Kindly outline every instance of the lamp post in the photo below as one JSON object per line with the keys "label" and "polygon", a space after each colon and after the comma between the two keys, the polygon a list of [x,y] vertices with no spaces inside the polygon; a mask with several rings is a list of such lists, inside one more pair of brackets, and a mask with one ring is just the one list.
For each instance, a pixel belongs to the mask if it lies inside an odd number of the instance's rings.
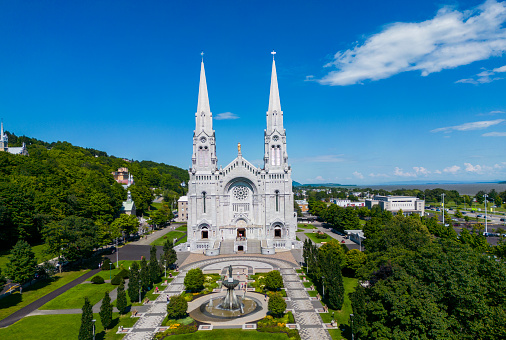
{"label": "lamp post", "polygon": [[184,189],[186,185],[187,184],[183,181],[181,184],[183,191],[183,197],[184,195]]}
{"label": "lamp post", "polygon": [[116,248],[117,260],[116,267],[118,267],[119,263],[119,255],[118,242],[118,238],[116,238]]}
{"label": "lamp post", "polygon": [[325,277],[323,275],[322,277],[322,284],[323,288],[322,293],[322,302],[324,299],[324,294],[325,296],[324,292],[325,294],[324,285],[324,281]]}
{"label": "lamp post", "polygon": [[353,320],[354,314],[350,314],[351,327],[352,339],[353,340],[354,340],[353,324]]}
{"label": "lamp post", "polygon": [[442,198],[442,202],[443,212],[442,211],[443,219],[443,226],[445,226],[445,213],[444,202],[444,198],[445,194],[443,194],[445,193],[441,194]]}
{"label": "lamp post", "polygon": [[113,263],[109,262],[110,268],[110,281],[111,279],[111,270],[112,264]]}
{"label": "lamp post", "polygon": [[486,235],[488,234],[487,223],[487,201],[488,195],[486,194],[483,195],[485,199],[485,231]]}
{"label": "lamp post", "polygon": [[95,325],[96,319],[93,319],[92,321],[93,335],[93,340],[95,340]]}
{"label": "lamp post", "polygon": [[165,277],[167,277],[166,270],[166,259],[164,259],[164,265],[165,273]]}
{"label": "lamp post", "polygon": [[141,286],[142,288],[141,283],[142,283],[140,279],[139,281],[139,303],[141,303]]}

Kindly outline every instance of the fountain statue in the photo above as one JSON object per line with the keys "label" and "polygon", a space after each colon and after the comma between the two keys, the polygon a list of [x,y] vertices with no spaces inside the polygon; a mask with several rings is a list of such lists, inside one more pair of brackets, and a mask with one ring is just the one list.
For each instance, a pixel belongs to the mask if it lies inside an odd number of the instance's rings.
{"label": "fountain statue", "polygon": [[233,277],[232,267],[230,264],[229,269],[229,274],[227,280],[223,280],[222,284],[227,288],[227,293],[221,304],[217,307],[227,310],[236,310],[241,309],[241,305],[238,301],[234,291],[235,287],[239,284],[239,280],[234,280]]}

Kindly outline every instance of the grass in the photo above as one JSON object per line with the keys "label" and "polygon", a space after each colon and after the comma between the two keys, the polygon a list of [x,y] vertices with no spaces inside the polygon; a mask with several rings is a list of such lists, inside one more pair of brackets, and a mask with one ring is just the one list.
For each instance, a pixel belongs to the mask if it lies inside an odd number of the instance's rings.
{"label": "grass", "polygon": [[178,244],[187,242],[187,235],[185,235],[185,236],[178,241],[177,241],[175,245],[179,245]]}
{"label": "grass", "polygon": [[[46,261],[52,257],[46,254],[45,253],[45,247],[44,243],[39,245],[33,246],[31,247],[37,260],[37,263],[41,263]],[[0,266],[1,270],[5,273],[5,270],[7,266],[8,261],[9,263],[10,250],[5,250],[0,252]]]}
{"label": "grass", "polygon": [[175,229],[179,231],[187,232],[187,225],[184,225],[180,226],[177,228]]}
{"label": "grass", "polygon": [[115,287],[108,283],[100,284],[80,284],[70,289],[39,308],[44,310],[65,309],[79,309],[83,307],[85,297],[87,296],[92,306],[93,306],[103,298],[106,291],[111,292]]}
{"label": "grass", "polygon": [[304,282],[303,283],[304,287],[306,288],[310,288],[312,285],[312,283],[308,281]]}
{"label": "grass", "polygon": [[170,340],[178,340],[189,339],[193,340],[198,339],[210,339],[231,340],[235,340],[239,339],[244,340],[285,340],[289,337],[284,333],[268,333],[260,332],[253,330],[227,329],[214,329],[210,331],[197,331],[196,333],[170,336]]}
{"label": "grass", "polygon": [[90,270],[81,270],[83,271],[65,272],[56,275],[54,281],[50,281],[38,282],[31,286],[24,289],[22,294],[16,292],[10,295],[0,299],[0,320],[17,311],[40,298],[74,280],[88,272]]}
{"label": "grass", "polygon": [[[50,315],[30,316],[22,319],[9,327],[0,329],[0,338],[5,339],[77,339],[81,322],[81,314],[68,314],[66,315],[58,314],[56,315]],[[104,339],[105,333],[98,314],[94,314],[96,333],[96,340]],[[118,314],[113,312],[113,318],[118,319]]]}
{"label": "grass", "polygon": [[316,297],[318,292],[315,290],[313,291],[307,291],[308,295],[311,297]]}
{"label": "grass", "polygon": [[311,224],[298,224],[298,226],[297,224],[298,228],[303,229],[318,229]]}
{"label": "grass", "polygon": [[157,239],[150,244],[150,245],[161,246],[167,241],[165,240],[172,240],[176,238],[180,238],[186,235],[184,232],[178,231],[171,231]]}
{"label": "grass", "polygon": [[[112,269],[111,271],[111,275],[109,269],[100,271],[100,272],[95,275],[96,276],[100,276],[105,280],[109,280],[111,276],[111,278],[112,278],[121,271],[121,265],[123,265],[123,268],[128,270],[134,261],[128,260],[123,260],[119,261],[119,268]],[[91,277],[86,281],[91,281]],[[116,266],[116,262],[114,262],[115,267]]]}
{"label": "grass", "polygon": [[332,240],[332,237],[328,236],[330,235],[325,234],[326,238],[322,239],[320,239],[316,237],[317,233],[305,233],[305,235],[315,243],[317,243],[328,242]]}

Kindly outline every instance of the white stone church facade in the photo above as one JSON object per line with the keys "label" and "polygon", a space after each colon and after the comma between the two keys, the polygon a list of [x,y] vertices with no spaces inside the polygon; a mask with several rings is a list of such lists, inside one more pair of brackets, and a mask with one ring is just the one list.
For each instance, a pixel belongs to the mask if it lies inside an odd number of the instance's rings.
{"label": "white stone church facade", "polygon": [[229,254],[237,252],[272,254],[277,250],[286,250],[300,247],[300,241],[296,241],[297,220],[294,210],[291,173],[291,168],[288,164],[286,134],[283,124],[283,113],[281,109],[275,63],[273,58],[269,104],[266,116],[267,124],[264,134],[264,168],[259,168],[244,159],[238,144],[238,156],[224,168],[218,166],[215,134],[209,102],[204,65],[202,60],[197,111],[195,115],[196,123],[193,139],[193,147],[192,164],[189,170],[188,197],[188,234],[187,249],[195,252],[199,251],[208,255]]}

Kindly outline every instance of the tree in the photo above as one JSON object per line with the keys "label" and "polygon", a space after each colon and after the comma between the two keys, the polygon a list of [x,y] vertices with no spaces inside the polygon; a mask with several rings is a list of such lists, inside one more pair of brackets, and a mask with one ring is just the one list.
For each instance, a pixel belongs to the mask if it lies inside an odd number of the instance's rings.
{"label": "tree", "polygon": [[124,283],[125,283],[124,279],[121,279],[121,282],[117,290],[117,302],[116,304],[120,314],[124,314],[126,310],[127,304],[127,299],[126,294],[124,288]]}
{"label": "tree", "polygon": [[268,305],[268,311],[275,316],[281,316],[283,315],[285,311],[287,306],[285,300],[278,294],[274,294],[269,298]]}
{"label": "tree", "polygon": [[357,339],[361,338],[362,329],[366,324],[366,310],[365,293],[365,289],[362,285],[358,284],[354,292],[350,293],[349,296],[351,302],[353,313],[353,327],[352,331],[357,337]]}
{"label": "tree", "polygon": [[188,308],[188,304],[184,297],[185,296],[178,295],[176,296],[171,297],[169,302],[167,305],[167,315],[168,319],[179,319],[185,317]]}
{"label": "tree", "polygon": [[283,288],[283,280],[281,275],[279,271],[278,270],[274,270],[267,273],[264,278],[265,286],[265,288],[272,291],[276,291],[282,288]]}
{"label": "tree", "polygon": [[172,240],[169,239],[168,238],[163,246],[163,261],[164,259],[166,265],[170,268],[177,260],[177,254],[173,248],[173,244]]}
{"label": "tree", "polygon": [[112,228],[121,230],[125,235],[129,235],[134,233],[138,231],[139,223],[137,217],[133,215],[122,214],[112,222],[111,227]]}
{"label": "tree", "polygon": [[184,283],[186,287],[186,289],[192,292],[197,292],[203,289],[203,285],[205,280],[205,278],[201,269],[200,268],[196,268],[188,271],[187,275],[185,276]]}
{"label": "tree", "polygon": [[16,282],[22,285],[31,280],[34,276],[37,270],[37,262],[34,254],[29,244],[23,240],[19,240],[16,244],[11,250],[6,272],[11,281]]}
{"label": "tree", "polygon": [[103,298],[100,310],[100,313],[99,313],[102,324],[105,329],[108,329],[112,322],[112,314],[113,308],[111,304],[111,300],[109,294],[109,292],[105,292],[104,298]]}
{"label": "tree", "polygon": [[367,257],[365,254],[357,249],[352,249],[346,253],[346,268],[350,271],[353,276],[355,276],[358,270],[365,264]]}
{"label": "tree", "polygon": [[336,241],[333,240],[318,249],[318,257],[319,277],[317,277],[318,285],[324,300],[327,296],[328,305],[334,309],[341,309],[344,298],[344,289],[341,269],[344,264],[346,258],[342,246]]}
{"label": "tree", "polygon": [[130,271],[129,282],[127,291],[131,301],[134,302],[139,300],[139,288],[140,290],[139,282],[140,278],[139,267],[138,262],[134,261],[130,267]]}
{"label": "tree", "polygon": [[148,265],[148,269],[151,283],[155,284],[156,283],[160,281],[161,277],[161,268],[156,256],[157,251],[156,246],[153,245],[150,250],[150,260]]}
{"label": "tree", "polygon": [[142,257],[140,264],[140,277],[142,289],[145,291],[151,286],[151,278],[149,272],[148,265],[145,257]]}
{"label": "tree", "polygon": [[128,188],[131,192],[132,198],[134,200],[138,215],[139,214],[143,214],[148,212],[150,206],[152,201],[153,201],[154,197],[153,193],[149,187],[144,185],[138,184],[133,185]]}
{"label": "tree", "polygon": [[501,206],[503,203],[503,198],[502,200],[501,196],[497,196],[496,198],[495,196],[494,203],[497,207],[501,207]]}
{"label": "tree", "polygon": [[82,313],[81,324],[78,337],[79,340],[92,340],[93,338],[93,316],[92,307],[87,297],[85,297],[85,302],[82,309]]}
{"label": "tree", "polygon": [[454,215],[456,218],[462,218],[463,216],[463,214],[459,211],[461,210],[457,209]]}

